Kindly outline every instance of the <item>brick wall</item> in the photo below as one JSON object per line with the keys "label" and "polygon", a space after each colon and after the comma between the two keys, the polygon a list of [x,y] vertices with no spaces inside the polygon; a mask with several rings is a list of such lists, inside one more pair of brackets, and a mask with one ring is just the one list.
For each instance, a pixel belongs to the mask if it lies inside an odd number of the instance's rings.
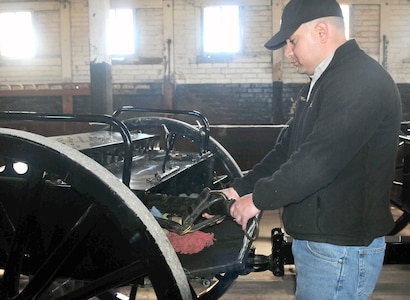
{"label": "brick wall", "polygon": [[210,1],[175,1],[174,7],[175,33],[174,39],[175,43],[175,80],[176,84],[215,84],[238,83],[242,84],[247,83],[271,83],[272,79],[272,60],[270,51],[264,49],[263,45],[271,34],[271,1],[262,0],[248,1],[238,1],[242,4],[241,9],[241,13],[244,26],[243,39],[243,49],[240,54],[225,58],[217,57],[202,57],[200,44],[201,36],[200,18],[201,8]]}
{"label": "brick wall", "polygon": [[351,25],[350,35],[356,39],[361,47],[364,51],[375,59],[380,61],[380,25],[379,27],[381,13],[379,4],[352,4],[351,21],[352,27]]}
{"label": "brick wall", "polygon": [[[163,82],[165,76],[170,74],[170,81],[174,84],[173,107],[179,109],[193,109],[203,111],[212,122],[219,124],[225,123],[238,124],[268,124],[279,120],[286,121],[292,113],[293,105],[292,99],[300,88],[307,80],[306,76],[297,74],[280,50],[274,55],[263,47],[264,43],[279,26],[278,16],[286,0],[235,0],[240,5],[243,24],[243,49],[241,53],[228,57],[203,57],[201,50],[201,10],[203,6],[227,2],[215,0],[140,0],[127,2],[135,6],[138,29],[137,56],[126,63],[112,65],[114,108],[124,105],[132,105],[150,107],[162,107],[164,95]],[[87,0],[72,0],[66,3],[57,1],[25,2],[35,13],[34,23],[42,38],[39,46],[40,56],[33,60],[23,62],[0,59],[0,91],[15,83],[90,82],[89,8]],[[408,19],[410,4],[408,0],[392,0],[387,2],[356,0],[349,0],[351,12],[351,37],[355,38],[365,51],[385,66],[399,85],[403,98],[404,118],[410,118],[410,95],[408,91],[410,83],[410,23]],[[0,108],[4,110],[17,107],[58,112],[61,108],[58,97],[48,102],[41,98],[0,98]],[[74,112],[87,112],[90,106],[88,97],[74,97]],[[14,1],[0,0],[0,12],[13,7]],[[280,77],[274,77],[274,73],[279,71]],[[278,100],[278,90],[282,95]],[[66,44],[71,48],[65,49]]]}
{"label": "brick wall", "polygon": [[182,109],[197,110],[203,113],[207,117],[211,124],[271,124],[273,116],[272,113],[272,84],[192,84],[190,85],[178,85],[175,96],[177,109]]}
{"label": "brick wall", "polygon": [[88,31],[89,24],[88,17],[88,0],[76,0],[74,1],[70,1],[70,5],[67,4],[66,9],[70,9],[70,19],[69,32],[71,36],[70,42],[71,46],[71,59],[72,69],[71,74],[73,82],[90,82],[90,51]]}
{"label": "brick wall", "polygon": [[381,25],[381,36],[385,38],[386,46],[384,52],[384,59],[386,62],[384,65],[398,83],[409,83],[410,79],[410,22],[408,22],[410,13],[410,1],[400,1],[390,3],[383,3],[382,8],[383,16],[390,16],[384,19]]}

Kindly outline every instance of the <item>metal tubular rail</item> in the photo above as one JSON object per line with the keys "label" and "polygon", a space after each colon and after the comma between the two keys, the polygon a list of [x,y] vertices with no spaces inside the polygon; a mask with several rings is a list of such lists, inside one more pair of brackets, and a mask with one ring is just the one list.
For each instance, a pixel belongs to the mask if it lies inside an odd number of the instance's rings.
{"label": "metal tubular rail", "polygon": [[114,117],[109,115],[91,115],[69,114],[60,115],[56,114],[47,114],[28,112],[23,112],[5,111],[0,113],[0,120],[8,120],[31,121],[57,121],[99,123],[106,124],[119,129],[119,130],[124,142],[124,161],[122,177],[122,181],[128,188],[130,183],[132,162],[132,142],[130,134],[125,124]]}
{"label": "metal tubular rail", "polygon": [[138,112],[145,113],[147,112],[164,114],[187,115],[192,116],[196,118],[201,121],[201,122],[204,127],[204,140],[202,144],[204,151],[208,150],[210,131],[210,127],[209,122],[206,117],[201,114],[200,112],[196,111],[174,110],[160,109],[138,108],[131,106],[124,106],[118,110],[113,113],[113,117],[116,118],[123,112]]}

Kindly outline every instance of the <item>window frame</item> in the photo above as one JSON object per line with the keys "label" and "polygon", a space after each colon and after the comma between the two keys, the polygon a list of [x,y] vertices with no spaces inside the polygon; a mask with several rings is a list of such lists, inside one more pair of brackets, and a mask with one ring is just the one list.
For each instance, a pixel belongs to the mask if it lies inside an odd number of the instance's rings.
{"label": "window frame", "polygon": [[[29,9],[9,9],[5,10],[0,10],[0,15],[5,14],[13,14],[15,15],[21,13],[28,13],[30,17],[30,21],[31,25],[29,29],[31,37],[31,45],[26,45],[27,47],[31,46],[32,53],[28,56],[24,55],[23,56],[17,55],[18,56],[10,55],[4,55],[3,53],[1,43],[2,45],[1,36],[0,39],[0,59],[10,61],[25,61],[35,59],[37,56],[37,48],[35,28],[34,18],[33,11]],[[13,42],[13,39],[7,41],[7,43],[11,42],[13,44],[13,48],[19,48],[21,41],[21,39],[14,39],[18,43]],[[13,23],[19,23],[19,20],[14,20]]]}
{"label": "window frame", "polygon": [[[114,53],[108,53],[109,56],[112,61],[112,63],[118,64],[129,63],[130,61],[134,61],[137,56],[138,50],[138,36],[137,19],[136,8],[132,7],[112,7],[111,6],[110,11],[111,14],[111,11],[120,10],[129,10],[132,12],[133,34],[133,53],[126,54]],[[109,44],[110,40],[109,33],[107,33],[107,49],[110,49]],[[110,32],[110,29],[108,29],[108,32]],[[110,24],[107,25],[110,26]]]}
{"label": "window frame", "polygon": [[[205,5],[200,8],[200,53],[197,57],[197,63],[208,63],[229,62],[233,60],[237,56],[243,55],[244,51],[243,21],[243,6],[236,4],[208,4],[210,5]],[[204,32],[205,28],[204,19],[204,12],[205,8],[214,6],[222,7],[227,6],[234,6],[238,7],[238,11],[239,41],[239,50],[236,52],[206,52],[204,49]]]}

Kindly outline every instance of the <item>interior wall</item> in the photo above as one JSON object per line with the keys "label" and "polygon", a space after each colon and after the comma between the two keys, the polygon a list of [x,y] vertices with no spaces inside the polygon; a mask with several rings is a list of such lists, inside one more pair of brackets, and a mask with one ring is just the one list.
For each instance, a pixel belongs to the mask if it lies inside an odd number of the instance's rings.
{"label": "interior wall", "polygon": [[[293,98],[299,89],[308,79],[304,76],[297,74],[280,50],[273,53],[262,46],[279,27],[281,10],[287,1],[277,0],[142,0],[111,1],[111,6],[125,5],[135,8],[138,25],[138,51],[136,56],[124,63],[112,63],[112,89],[114,110],[123,105],[129,105],[160,108],[165,106],[167,96],[172,108],[200,111],[211,120],[212,124],[284,124],[293,113]],[[87,0],[56,1],[22,1],[0,0],[0,12],[19,9],[31,9],[34,13],[34,20],[40,41],[38,48],[40,55],[34,59],[26,61],[11,60],[0,57],[0,109],[5,110],[12,108],[27,109],[50,113],[71,112],[80,113],[90,112],[90,62],[89,6]],[[401,0],[380,1],[346,0],[339,3],[350,5],[351,34],[366,51],[389,71],[398,84],[403,98],[404,120],[409,120],[410,96],[408,92],[410,83],[410,58],[408,50],[410,46],[410,24],[407,20],[410,13],[410,2]],[[201,51],[201,10],[203,6],[228,3],[240,5],[243,24],[243,49],[240,54],[224,57],[205,57]],[[165,96],[165,84],[172,87]],[[60,98],[63,104],[56,103]]]}

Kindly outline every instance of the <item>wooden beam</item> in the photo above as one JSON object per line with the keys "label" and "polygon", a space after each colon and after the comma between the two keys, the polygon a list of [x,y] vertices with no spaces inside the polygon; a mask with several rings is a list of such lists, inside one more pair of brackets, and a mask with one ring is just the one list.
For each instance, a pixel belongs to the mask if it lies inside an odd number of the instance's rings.
{"label": "wooden beam", "polygon": [[37,97],[60,96],[90,96],[90,89],[89,84],[83,84],[79,85],[73,84],[63,84],[56,87],[55,85],[49,86],[45,85],[45,87],[42,85],[37,86],[14,85],[0,85],[0,97]]}
{"label": "wooden beam", "polygon": [[72,95],[66,95],[62,96],[62,106],[63,114],[71,114],[74,112],[73,97]]}

